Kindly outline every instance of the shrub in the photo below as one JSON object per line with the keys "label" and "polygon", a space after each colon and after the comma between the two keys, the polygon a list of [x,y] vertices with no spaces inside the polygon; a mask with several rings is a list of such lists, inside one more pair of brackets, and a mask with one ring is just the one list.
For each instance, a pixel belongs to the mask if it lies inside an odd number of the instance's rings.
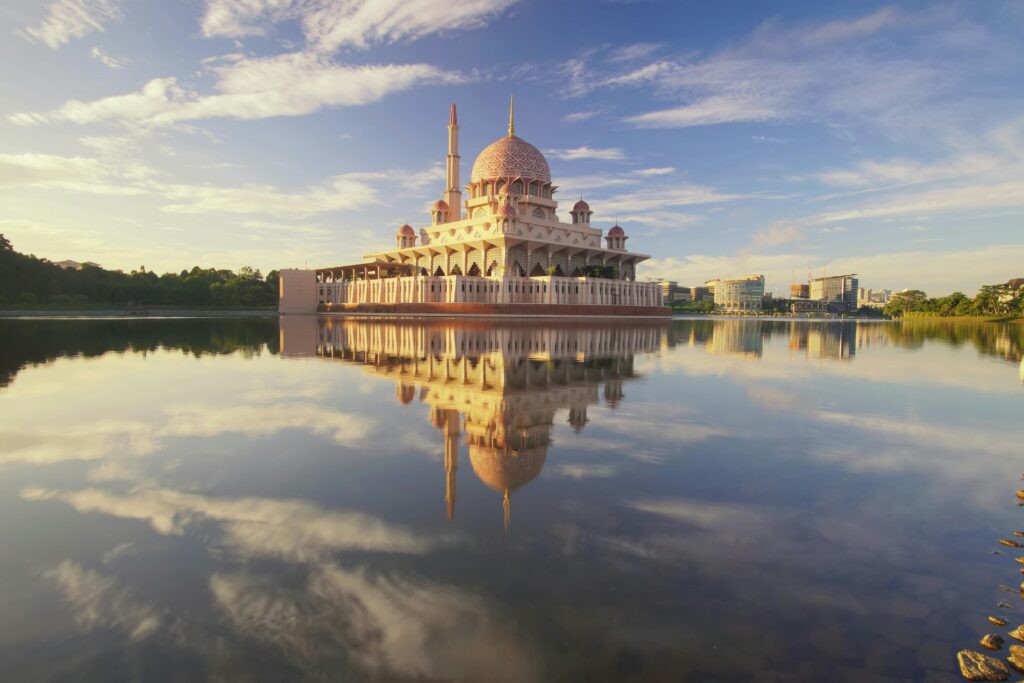
{"label": "shrub", "polygon": [[37,298],[35,294],[31,292],[23,292],[18,295],[17,303],[29,305],[37,303]]}

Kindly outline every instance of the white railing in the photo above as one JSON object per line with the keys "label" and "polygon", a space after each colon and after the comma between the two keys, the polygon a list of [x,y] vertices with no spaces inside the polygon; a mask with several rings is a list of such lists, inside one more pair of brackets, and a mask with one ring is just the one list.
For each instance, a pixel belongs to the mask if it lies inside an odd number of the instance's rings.
{"label": "white railing", "polygon": [[492,277],[457,276],[417,276],[324,283],[318,283],[318,302],[340,304],[369,303],[514,303],[636,306],[661,306],[661,291],[657,284],[595,278],[550,276],[493,278]]}

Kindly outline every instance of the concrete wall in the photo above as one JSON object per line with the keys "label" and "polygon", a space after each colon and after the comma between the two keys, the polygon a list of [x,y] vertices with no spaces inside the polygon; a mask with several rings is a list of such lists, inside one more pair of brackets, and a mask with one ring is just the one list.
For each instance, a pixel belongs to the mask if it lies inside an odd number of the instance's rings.
{"label": "concrete wall", "polygon": [[319,296],[315,270],[284,269],[280,271],[279,280],[279,313],[284,314],[315,314],[318,308]]}

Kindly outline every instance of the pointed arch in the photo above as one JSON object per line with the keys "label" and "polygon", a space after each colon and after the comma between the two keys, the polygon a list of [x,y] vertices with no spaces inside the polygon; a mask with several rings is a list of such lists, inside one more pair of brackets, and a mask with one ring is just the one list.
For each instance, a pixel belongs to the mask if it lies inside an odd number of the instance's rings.
{"label": "pointed arch", "polygon": [[429,274],[426,268],[421,266],[420,271],[420,275],[423,276],[428,276]]}
{"label": "pointed arch", "polygon": [[435,269],[434,273],[434,277],[442,277],[444,276],[444,272],[440,265]]}
{"label": "pointed arch", "polygon": [[481,271],[479,265],[474,262],[470,268],[468,272],[468,276],[477,277],[481,276]]}

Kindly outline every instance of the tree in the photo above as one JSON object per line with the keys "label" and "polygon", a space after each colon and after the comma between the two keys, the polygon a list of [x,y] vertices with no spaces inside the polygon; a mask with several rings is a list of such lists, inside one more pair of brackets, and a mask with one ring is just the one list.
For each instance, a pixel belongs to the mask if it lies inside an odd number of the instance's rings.
{"label": "tree", "polygon": [[10,241],[0,232],[0,253],[9,252],[14,252],[13,247]]}
{"label": "tree", "polygon": [[886,304],[883,310],[886,315],[895,317],[899,317],[909,312],[917,312],[922,311],[928,299],[926,293],[920,290],[907,290],[893,295],[889,303]]}

